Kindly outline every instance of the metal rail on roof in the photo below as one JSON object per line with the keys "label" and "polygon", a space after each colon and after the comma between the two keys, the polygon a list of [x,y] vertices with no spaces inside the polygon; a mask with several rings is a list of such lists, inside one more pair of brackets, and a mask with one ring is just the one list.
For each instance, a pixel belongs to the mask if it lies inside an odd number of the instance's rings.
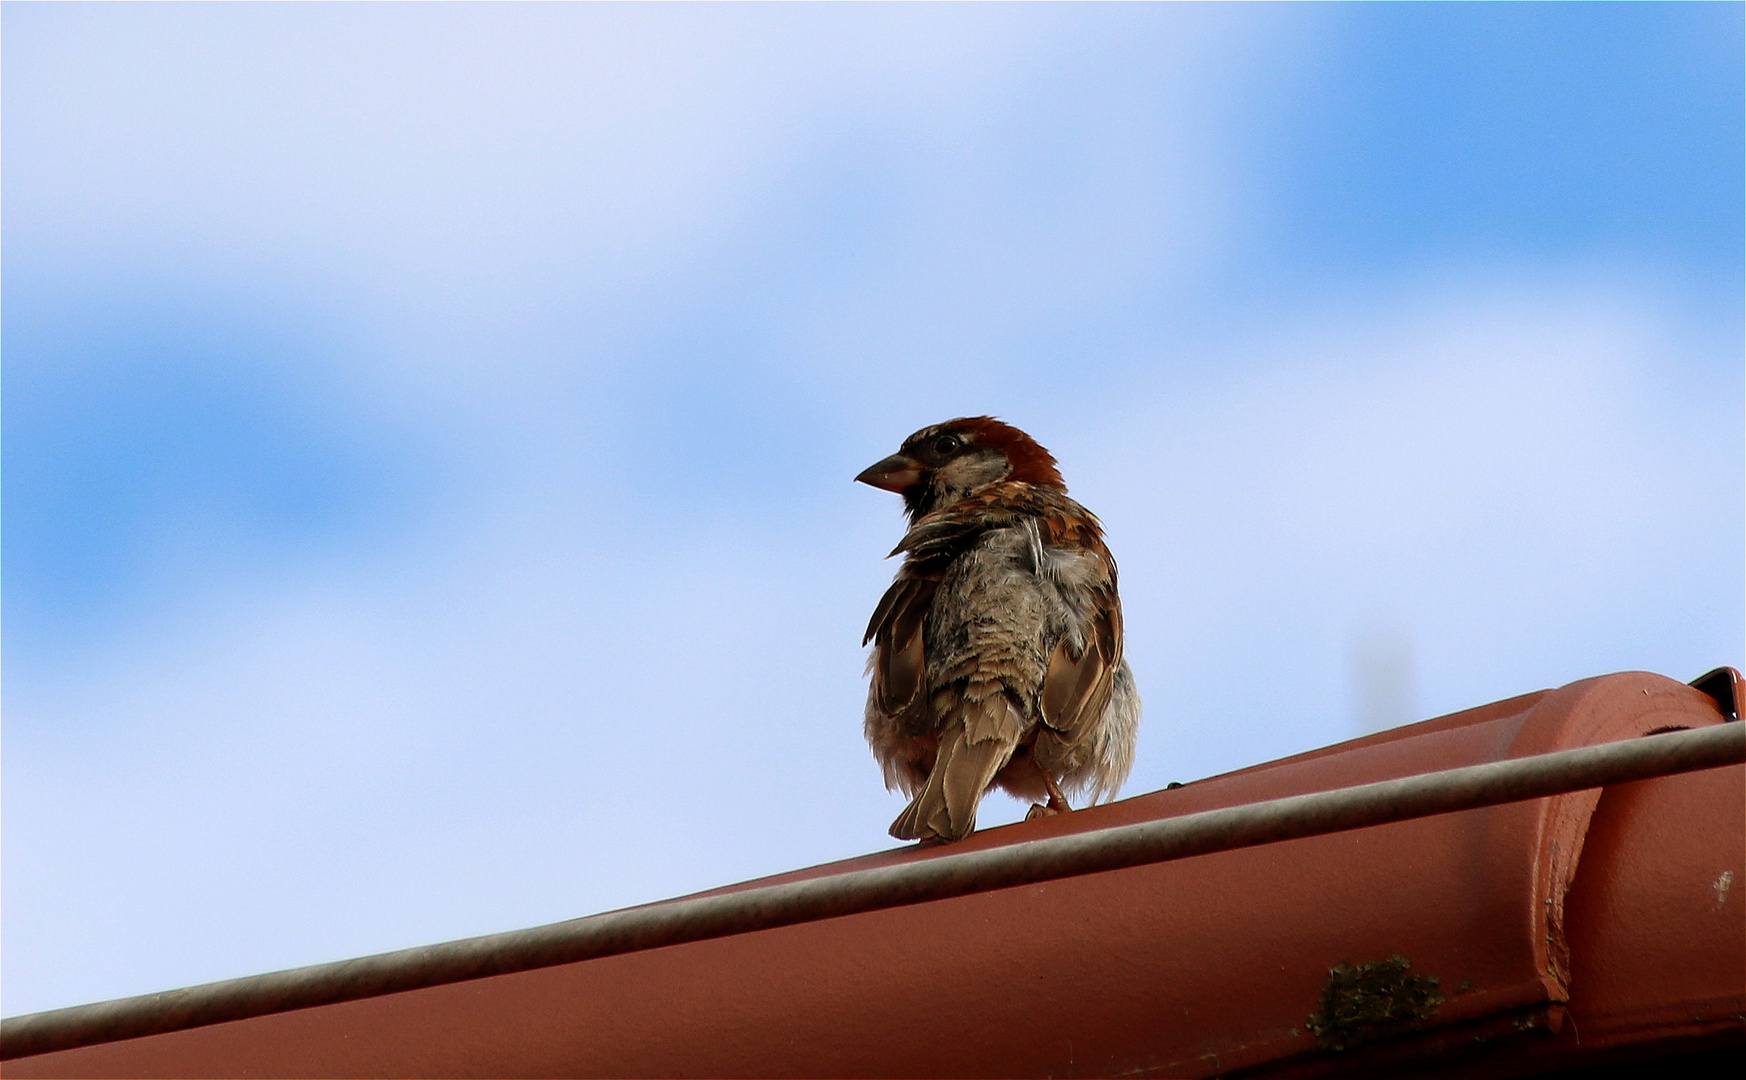
{"label": "metal rail on roof", "polygon": [[0,1023],[0,1058],[20,1057],[752,931],[1411,819],[1746,762],[1746,724],[1735,722],[1460,768],[959,854],[942,853],[906,863],[623,910],[532,928],[6,1019]]}

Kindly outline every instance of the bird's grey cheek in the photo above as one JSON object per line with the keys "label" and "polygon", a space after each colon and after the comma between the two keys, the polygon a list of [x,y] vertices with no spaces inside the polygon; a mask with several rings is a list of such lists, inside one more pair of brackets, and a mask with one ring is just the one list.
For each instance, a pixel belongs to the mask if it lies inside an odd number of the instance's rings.
{"label": "bird's grey cheek", "polygon": [[983,450],[954,459],[939,469],[938,474],[944,484],[959,492],[965,492],[1000,479],[1010,471],[1010,466],[1004,455],[994,451]]}

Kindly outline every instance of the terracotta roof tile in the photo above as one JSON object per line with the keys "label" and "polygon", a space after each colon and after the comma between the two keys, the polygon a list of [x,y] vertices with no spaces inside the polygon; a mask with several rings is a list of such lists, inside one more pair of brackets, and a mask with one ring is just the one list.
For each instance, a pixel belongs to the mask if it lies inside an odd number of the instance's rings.
{"label": "terracotta roof tile", "polygon": [[[1360,1075],[1426,1069],[1449,1075],[1511,1075],[1572,1065],[1635,1046],[1746,1045],[1742,768],[1733,767],[1279,843],[401,993],[10,1061],[5,1075],[520,1075],[725,1076]],[[1660,676],[1631,672],[1576,683],[1079,813],[977,833],[954,852],[1725,721],[1714,697]],[[913,847],[814,868],[757,884],[936,856]]]}

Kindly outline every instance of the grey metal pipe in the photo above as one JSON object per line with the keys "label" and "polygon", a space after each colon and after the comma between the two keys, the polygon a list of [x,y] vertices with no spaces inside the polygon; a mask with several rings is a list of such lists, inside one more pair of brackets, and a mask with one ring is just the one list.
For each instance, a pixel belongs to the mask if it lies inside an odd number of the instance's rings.
{"label": "grey metal pipe", "polygon": [[19,1057],[833,917],[1528,799],[1746,761],[1746,725],[1736,722],[1467,767],[966,853],[948,849],[902,864],[611,912],[538,927],[16,1017],[0,1022],[0,1058]]}

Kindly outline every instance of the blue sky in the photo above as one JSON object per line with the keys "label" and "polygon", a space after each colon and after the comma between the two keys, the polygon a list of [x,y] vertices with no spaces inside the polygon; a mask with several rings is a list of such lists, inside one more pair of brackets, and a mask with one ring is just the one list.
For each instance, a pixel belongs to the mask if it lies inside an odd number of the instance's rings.
{"label": "blue sky", "polygon": [[[881,848],[896,809],[860,737],[862,625],[891,573],[897,500],[848,480],[917,427],[955,415],[993,412],[1036,434],[1111,532],[1146,718],[1130,795],[1586,675],[1641,667],[1685,679],[1742,657],[1742,6],[1738,4],[1001,6],[5,5],[4,18],[4,1010],[7,1015],[564,918]],[[995,795],[983,819],[1013,821],[1023,808]]]}

